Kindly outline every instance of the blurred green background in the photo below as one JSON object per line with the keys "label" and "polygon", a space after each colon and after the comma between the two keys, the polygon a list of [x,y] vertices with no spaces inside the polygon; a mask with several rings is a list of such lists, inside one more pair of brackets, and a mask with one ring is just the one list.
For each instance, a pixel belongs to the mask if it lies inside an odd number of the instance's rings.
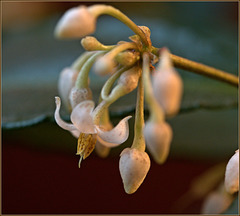
{"label": "blurred green background", "polygon": [[[3,2],[2,7],[2,129],[3,171],[3,213],[158,213],[181,213],[172,207],[174,202],[186,191],[192,179],[214,164],[223,161],[227,161],[238,147],[238,89],[227,84],[185,71],[178,70],[184,81],[184,95],[179,115],[168,120],[173,129],[174,136],[168,161],[162,166],[156,165],[153,160],[148,176],[138,192],[130,197],[124,194],[118,168],[119,153],[127,146],[132,144],[134,118],[130,122],[130,137],[124,145],[112,150],[108,159],[98,158],[94,153],[84,163],[80,171],[76,168],[78,159],[75,155],[76,141],[70,134],[57,126],[52,116],[55,108],[54,96],[58,95],[57,82],[60,71],[71,64],[83,51],[79,40],[61,41],[53,37],[54,28],[61,15],[69,8],[80,5],[76,2],[67,3],[63,2]],[[172,53],[238,75],[238,2],[141,2],[137,3],[107,2],[123,12],[138,25],[145,25],[150,28],[152,42],[155,47],[168,47]],[[126,40],[134,33],[119,21],[109,16],[102,16],[98,19],[96,31],[93,35],[104,44],[115,44],[121,40]],[[111,116],[114,123],[127,114],[134,115],[135,92],[111,105]],[[104,79],[91,74],[91,85],[96,103]],[[200,213],[201,202],[183,209],[183,213]],[[143,201],[155,203],[137,207]],[[68,113],[63,110],[62,114],[65,119],[69,118]],[[110,181],[112,175],[117,177]],[[83,3],[88,6],[94,3]],[[113,196],[116,202],[110,201]],[[163,201],[165,205],[157,205]],[[116,201],[123,203],[124,207]]]}

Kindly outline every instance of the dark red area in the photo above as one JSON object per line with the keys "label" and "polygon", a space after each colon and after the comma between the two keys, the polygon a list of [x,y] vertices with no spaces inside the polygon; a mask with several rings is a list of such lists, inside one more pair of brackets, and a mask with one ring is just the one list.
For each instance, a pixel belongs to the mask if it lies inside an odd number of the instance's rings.
{"label": "dark red area", "polygon": [[[204,171],[209,165],[201,163],[184,161],[176,161],[170,160],[165,164],[161,166],[152,161],[151,167],[146,179],[137,192],[131,195],[126,194],[124,191],[118,167],[119,158],[113,157],[102,159],[93,154],[82,163],[82,167],[78,169],[78,157],[74,155],[56,154],[36,151],[21,147],[3,145],[2,152],[2,213],[7,214],[45,214],[49,213],[60,214],[83,214],[87,213],[94,214],[105,214],[109,213],[114,214],[150,214],[177,213],[172,207],[175,201],[188,189],[191,179]],[[198,213],[200,204],[198,203],[184,210],[188,213]]]}

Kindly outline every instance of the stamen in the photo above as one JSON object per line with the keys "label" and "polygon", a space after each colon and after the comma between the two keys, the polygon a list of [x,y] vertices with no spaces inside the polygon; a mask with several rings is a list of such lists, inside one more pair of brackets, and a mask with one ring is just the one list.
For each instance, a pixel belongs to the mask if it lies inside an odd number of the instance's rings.
{"label": "stamen", "polygon": [[81,133],[78,139],[77,151],[77,155],[82,155],[82,154],[84,151],[86,147],[85,143],[86,145],[86,143],[83,142],[85,134],[83,133]]}
{"label": "stamen", "polygon": [[83,158],[83,155],[81,155],[79,161],[78,166],[80,169],[81,162]]}
{"label": "stamen", "polygon": [[97,139],[95,134],[87,134],[81,133],[78,139],[77,152],[77,153],[75,154],[80,155],[79,164],[78,162],[79,169],[82,160],[89,156],[94,149]]}
{"label": "stamen", "polygon": [[91,153],[94,149],[95,147],[96,142],[97,140],[96,135],[92,135],[91,133],[91,136],[87,138],[88,142],[88,144],[85,149],[84,151],[84,155],[83,159],[87,158]]}

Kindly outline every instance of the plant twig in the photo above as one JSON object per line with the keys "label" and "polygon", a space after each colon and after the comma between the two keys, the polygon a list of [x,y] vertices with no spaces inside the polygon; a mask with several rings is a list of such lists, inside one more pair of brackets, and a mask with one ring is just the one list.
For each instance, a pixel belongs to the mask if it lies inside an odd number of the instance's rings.
{"label": "plant twig", "polygon": [[[225,82],[232,85],[236,87],[238,87],[239,83],[239,79],[238,76],[234,75],[218,69],[193,61],[187,59],[173,54],[170,54],[171,59],[175,67],[189,71],[206,76],[210,77],[211,78]],[[153,47],[152,48],[152,53],[158,56],[161,49]]]}

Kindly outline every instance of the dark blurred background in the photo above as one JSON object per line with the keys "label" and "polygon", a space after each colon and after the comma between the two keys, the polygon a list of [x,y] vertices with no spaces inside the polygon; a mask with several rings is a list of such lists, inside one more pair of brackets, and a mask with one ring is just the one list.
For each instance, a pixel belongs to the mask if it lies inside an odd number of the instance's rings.
{"label": "dark blurred background", "polygon": [[[204,196],[194,200],[194,194],[186,199],[193,201],[179,205],[180,199],[189,189],[193,181],[210,168],[222,162],[226,163],[238,147],[238,90],[227,84],[181,70],[179,70],[184,82],[184,95],[179,116],[167,120],[174,130],[174,136],[169,157],[164,165],[157,165],[152,159],[150,170],[144,182],[135,194],[129,195],[125,194],[118,169],[119,155],[124,148],[132,144],[134,118],[130,122],[130,137],[124,145],[111,150],[109,157],[102,159],[94,153],[82,163],[81,170],[77,165],[79,159],[75,154],[77,141],[67,132],[58,127],[54,121],[53,114],[55,108],[54,96],[58,95],[57,90],[58,75],[63,68],[70,65],[83,51],[78,40],[68,41],[55,39],[53,33],[56,23],[66,10],[80,4],[76,2],[65,3],[51,2],[2,2],[2,9],[2,199],[2,214],[108,214],[149,214],[200,213]],[[151,39],[155,47],[168,47],[174,54],[218,68],[237,75],[238,71],[238,2],[154,2],[118,3],[105,3],[120,9],[138,25],[147,25],[151,30]],[[108,16],[100,16],[94,36],[104,44],[114,44],[121,40],[126,40],[134,33],[117,20]],[[133,115],[135,96],[135,92],[124,98],[111,106],[111,116],[114,123],[118,122],[122,117],[129,114]],[[91,74],[91,84],[96,102],[104,79]],[[63,110],[62,114],[67,120],[69,114]],[[236,207],[229,210],[231,214],[237,212]],[[224,168],[222,168],[222,177],[216,184],[223,179]],[[95,4],[81,2],[88,5]]]}

